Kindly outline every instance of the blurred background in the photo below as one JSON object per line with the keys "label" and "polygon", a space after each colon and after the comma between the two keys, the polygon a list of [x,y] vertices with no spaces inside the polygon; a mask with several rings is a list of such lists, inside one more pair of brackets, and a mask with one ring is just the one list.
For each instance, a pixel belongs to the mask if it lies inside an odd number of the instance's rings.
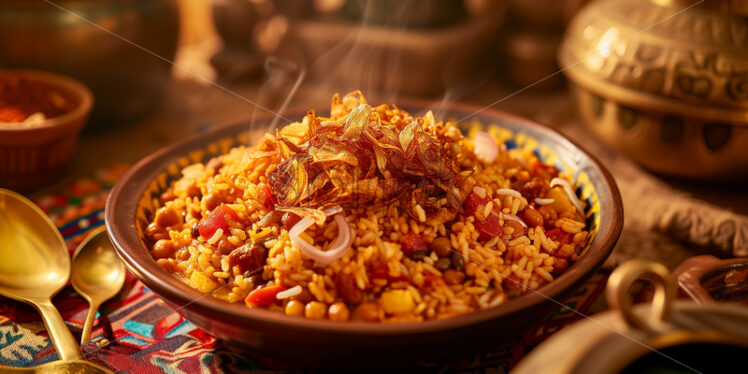
{"label": "blurred background", "polygon": [[[62,182],[115,163],[133,163],[158,149],[212,126],[247,121],[292,107],[327,111],[332,94],[361,89],[371,103],[395,103],[402,98],[432,99],[436,110],[442,102],[463,102],[518,114],[558,129],[602,160],[615,175],[626,204],[627,226],[622,241],[630,256],[645,247],[666,262],[677,263],[695,248],[716,248],[724,254],[748,254],[748,190],[743,185],[748,176],[748,10],[745,0],[625,0],[440,0],[406,1],[321,0],[307,1],[277,0],[56,0],[44,1],[0,0],[0,68],[30,68],[56,72],[82,81],[93,93],[95,105]],[[616,261],[628,256],[624,250]]]}
{"label": "blurred background", "polygon": [[[77,0],[31,1],[1,0],[0,11],[0,68],[33,68],[61,73],[82,81],[93,91],[96,102],[81,146],[109,149],[106,138],[140,134],[139,149],[123,149],[123,160],[133,160],[205,126],[246,120],[262,112],[278,111],[287,105],[326,109],[333,94],[361,89],[372,102],[393,102],[402,97],[428,98],[438,101],[466,101],[485,106],[543,78],[530,93],[553,97],[563,91],[561,73],[545,78],[556,71],[556,51],[568,20],[585,1],[579,0],[552,1],[454,0],[404,1],[323,0],[305,1],[275,0],[151,0],[97,1]],[[538,110],[519,95],[501,108],[528,115],[541,115],[553,107],[553,99],[542,101],[549,107]],[[75,162],[104,162],[83,156]]]}

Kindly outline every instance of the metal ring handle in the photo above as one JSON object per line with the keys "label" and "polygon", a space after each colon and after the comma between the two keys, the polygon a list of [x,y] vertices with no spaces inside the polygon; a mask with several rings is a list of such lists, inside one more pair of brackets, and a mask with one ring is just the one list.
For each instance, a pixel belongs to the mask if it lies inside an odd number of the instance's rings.
{"label": "metal ring handle", "polygon": [[[619,309],[625,322],[632,327],[645,330],[654,330],[657,324],[669,321],[672,313],[671,303],[674,298],[674,286],[668,281],[669,271],[665,266],[658,263],[641,260],[631,260],[619,266],[610,276],[606,290],[607,301],[612,308]],[[634,282],[639,279],[647,280],[655,286],[655,290],[649,322],[643,320],[633,312],[630,289]]]}

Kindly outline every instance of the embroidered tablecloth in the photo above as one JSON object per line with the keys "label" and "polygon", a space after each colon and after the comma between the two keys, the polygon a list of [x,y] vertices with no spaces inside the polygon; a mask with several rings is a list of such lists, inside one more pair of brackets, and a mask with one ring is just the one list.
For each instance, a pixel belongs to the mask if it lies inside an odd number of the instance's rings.
{"label": "embroidered tablecloth", "polygon": [[[86,358],[120,373],[232,373],[294,371],[298,369],[291,363],[272,361],[226,345],[196,327],[170,308],[132,276],[128,273],[125,287],[119,295],[101,306],[93,329],[91,341],[82,347]],[[601,270],[564,303],[576,311],[563,307],[511,342],[494,349],[450,363],[423,367],[429,371],[506,373],[537,344],[563,327],[587,315],[604,310],[603,292],[608,274]],[[71,253],[92,229],[104,224],[104,208],[108,191],[126,169],[128,165],[116,165],[99,171],[95,175],[75,181],[61,191],[33,199],[52,219],[60,230]],[[0,297],[0,365],[15,366],[33,366],[58,359],[39,314],[28,305]],[[75,337],[79,339],[88,305],[69,285],[52,300]]]}

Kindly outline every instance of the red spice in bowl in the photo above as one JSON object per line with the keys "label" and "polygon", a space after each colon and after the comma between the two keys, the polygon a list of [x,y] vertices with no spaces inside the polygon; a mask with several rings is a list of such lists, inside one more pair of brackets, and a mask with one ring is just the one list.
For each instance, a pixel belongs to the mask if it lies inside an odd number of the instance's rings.
{"label": "red spice in bowl", "polygon": [[8,75],[0,77],[0,126],[27,121],[33,115],[40,113],[44,119],[58,117],[74,110],[77,103],[65,92],[54,86],[42,81],[34,81],[22,75]]}
{"label": "red spice in bowl", "polygon": [[53,179],[61,174],[73,154],[79,133],[86,121],[93,105],[93,96],[88,88],[79,82],[67,77],[48,72],[31,70],[0,70],[0,161],[0,187],[20,189],[38,186]]}

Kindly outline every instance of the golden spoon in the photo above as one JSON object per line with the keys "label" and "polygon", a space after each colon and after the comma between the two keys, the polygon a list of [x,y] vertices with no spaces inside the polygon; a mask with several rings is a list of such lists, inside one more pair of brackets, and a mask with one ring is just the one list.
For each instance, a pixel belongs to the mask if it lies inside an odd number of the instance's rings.
{"label": "golden spoon", "polygon": [[23,196],[8,190],[0,189],[0,295],[30,304],[40,312],[53,344],[62,360],[76,360],[82,357],[81,350],[57,310],[51,302],[51,297],[60,291],[66,284],[70,275],[70,259],[64,240],[51,220],[35,205]]}
{"label": "golden spoon", "polygon": [[113,374],[113,372],[107,368],[89,361],[79,360],[72,361],[55,361],[32,367],[14,367],[0,366],[0,372],[5,373],[27,373],[50,374],[66,373],[85,374]]}
{"label": "golden spoon", "polygon": [[75,290],[87,300],[90,306],[81,337],[81,345],[89,341],[94,319],[99,306],[105,301],[115,296],[122,289],[125,279],[125,266],[118,257],[114,248],[107,236],[105,227],[101,226],[91,232],[87,238],[78,246],[73,255],[72,264],[72,284]]}

